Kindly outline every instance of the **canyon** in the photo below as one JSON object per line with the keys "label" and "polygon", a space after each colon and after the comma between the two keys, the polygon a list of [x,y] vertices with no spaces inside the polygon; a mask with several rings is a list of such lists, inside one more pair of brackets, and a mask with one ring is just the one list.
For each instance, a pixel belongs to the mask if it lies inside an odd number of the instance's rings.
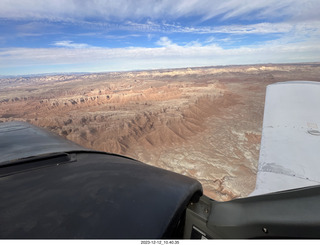
{"label": "canyon", "polygon": [[15,121],[26,121],[37,126],[43,127],[65,138],[91,149],[124,155],[154,166],[176,172],[199,180],[203,186],[205,194],[219,202],[247,196],[254,190],[259,153],[266,86],[276,82],[295,80],[305,80],[318,81],[320,76],[320,63],[303,63],[301,64],[276,64],[206,67],[123,72],[71,74],[63,74],[0,78],[0,122]]}

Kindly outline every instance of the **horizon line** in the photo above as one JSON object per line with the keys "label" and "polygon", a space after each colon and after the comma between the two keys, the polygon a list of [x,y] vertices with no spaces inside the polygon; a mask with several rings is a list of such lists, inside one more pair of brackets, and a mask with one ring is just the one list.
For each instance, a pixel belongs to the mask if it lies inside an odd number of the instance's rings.
{"label": "horizon line", "polygon": [[320,65],[320,61],[316,62],[297,62],[271,63],[273,62],[265,63],[261,63],[239,64],[222,65],[196,66],[177,67],[173,68],[164,68],[144,69],[140,69],[126,70],[120,71],[122,70],[108,71],[92,72],[88,71],[78,72],[60,72],[38,73],[23,74],[13,75],[1,75],[0,73],[0,79],[13,78],[34,77],[48,76],[67,75],[80,75],[97,74],[118,73],[138,72],[149,71],[147,72],[154,71],[172,70],[193,69],[218,68],[226,67],[239,66],[251,66],[272,65],[295,65],[312,64],[316,64]]}

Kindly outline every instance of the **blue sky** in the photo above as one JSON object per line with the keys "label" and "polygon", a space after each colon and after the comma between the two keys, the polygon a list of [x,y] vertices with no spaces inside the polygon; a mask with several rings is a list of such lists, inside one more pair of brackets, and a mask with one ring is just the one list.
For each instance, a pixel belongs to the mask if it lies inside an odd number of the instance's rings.
{"label": "blue sky", "polygon": [[267,63],[320,62],[320,53],[320,0],[314,0],[193,0],[116,0],[112,1],[92,0],[0,0],[0,75],[14,75],[65,72],[92,72],[115,71],[221,65]]}

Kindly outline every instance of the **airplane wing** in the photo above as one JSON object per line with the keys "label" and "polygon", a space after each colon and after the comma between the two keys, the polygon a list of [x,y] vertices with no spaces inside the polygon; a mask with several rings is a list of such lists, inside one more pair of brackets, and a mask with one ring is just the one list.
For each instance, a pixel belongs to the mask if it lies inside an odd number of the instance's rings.
{"label": "airplane wing", "polygon": [[249,196],[253,196],[292,189],[316,185],[320,185],[320,112],[319,108],[320,102],[320,82],[298,81],[291,81],[272,84],[267,87],[261,144],[256,184],[256,188]]}

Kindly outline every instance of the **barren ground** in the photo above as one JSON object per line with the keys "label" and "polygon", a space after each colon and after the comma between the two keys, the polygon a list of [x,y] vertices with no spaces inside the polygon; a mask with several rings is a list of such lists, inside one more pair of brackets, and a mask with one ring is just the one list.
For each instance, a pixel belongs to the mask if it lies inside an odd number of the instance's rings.
{"label": "barren ground", "polygon": [[0,79],[0,122],[16,120],[25,121],[45,128],[88,148],[126,155],[152,165],[171,170],[197,179],[202,183],[205,193],[213,199],[223,201],[246,196],[254,189],[259,152],[263,114],[265,91],[267,85],[275,82],[291,80],[320,80],[320,64],[316,64],[263,65],[193,68],[184,69],[74,75],[38,76]]}

